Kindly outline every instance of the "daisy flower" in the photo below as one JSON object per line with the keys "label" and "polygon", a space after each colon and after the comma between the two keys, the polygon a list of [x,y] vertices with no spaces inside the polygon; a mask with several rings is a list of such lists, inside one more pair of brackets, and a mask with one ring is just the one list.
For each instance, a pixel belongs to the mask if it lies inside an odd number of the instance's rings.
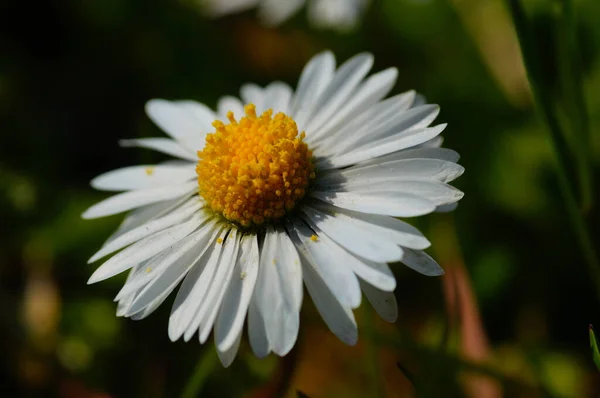
{"label": "daisy flower", "polygon": [[217,17],[238,12],[257,7],[260,19],[267,25],[279,25],[291,17],[307,2],[309,21],[318,28],[332,28],[340,30],[347,30],[356,25],[358,19],[367,6],[368,0],[249,0],[204,0],[201,4],[206,12],[213,17]]}
{"label": "daisy flower", "polygon": [[89,219],[131,211],[116,232],[91,259],[90,263],[112,254],[93,274],[88,283],[96,283],[130,269],[128,278],[116,298],[118,315],[140,320],[153,312],[181,282],[172,307],[168,328],[170,340],[189,340],[197,333],[202,344],[213,330],[219,358],[228,367],[238,350],[246,317],[251,348],[258,357],[287,354],[297,340],[304,285],[329,329],[345,343],[352,345],[358,341],[357,325],[352,311],[361,304],[362,292],[385,321],[396,321],[395,278],[387,263],[399,261],[425,275],[443,275],[441,267],[423,250],[431,244],[417,229],[396,217],[412,217],[452,209],[464,194],[447,184],[463,173],[456,151],[440,148],[443,125],[429,126],[439,113],[438,105],[425,104],[422,97],[411,91],[384,99],[396,82],[397,70],[393,67],[367,77],[374,60],[370,54],[358,54],[336,69],[334,56],[326,51],[312,58],[304,68],[295,91],[283,82],[274,82],[263,88],[250,83],[241,87],[240,98],[225,96],[219,100],[216,111],[194,101],[150,100],[145,112],[170,138],[147,138],[122,141],[122,145],[153,149],[178,159],[161,164],[125,167],[97,176],[90,184],[98,190],[124,191],[90,207],[82,216]]}

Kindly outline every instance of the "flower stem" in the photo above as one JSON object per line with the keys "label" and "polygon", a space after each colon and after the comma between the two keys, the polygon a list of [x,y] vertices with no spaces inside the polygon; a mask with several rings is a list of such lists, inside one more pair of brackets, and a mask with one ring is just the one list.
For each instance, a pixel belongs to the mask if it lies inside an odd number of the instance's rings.
{"label": "flower stem", "polygon": [[370,379],[370,383],[372,388],[372,396],[380,398],[385,397],[385,393],[380,375],[381,374],[378,356],[379,347],[371,340],[370,336],[375,334],[375,326],[374,324],[376,320],[374,316],[374,312],[370,306],[363,304],[363,311],[364,327],[369,338],[366,339],[366,352],[369,363],[368,370],[368,375]]}
{"label": "flower stem", "polygon": [[195,369],[192,375],[188,381],[181,395],[181,398],[194,398],[199,397],[202,388],[209,375],[211,374],[218,363],[218,359],[215,350],[207,346],[205,350],[197,364]]}
{"label": "flower stem", "polygon": [[508,7],[512,15],[519,41],[524,62],[537,107],[548,129],[550,142],[555,153],[556,161],[556,171],[559,185],[572,226],[576,235],[591,278],[595,286],[597,298],[600,302],[600,264],[588,231],[576,200],[574,187],[568,177],[566,169],[568,156],[565,138],[551,103],[551,95],[540,79],[541,66],[535,53],[532,39],[529,31],[527,18],[519,0],[507,0]]}

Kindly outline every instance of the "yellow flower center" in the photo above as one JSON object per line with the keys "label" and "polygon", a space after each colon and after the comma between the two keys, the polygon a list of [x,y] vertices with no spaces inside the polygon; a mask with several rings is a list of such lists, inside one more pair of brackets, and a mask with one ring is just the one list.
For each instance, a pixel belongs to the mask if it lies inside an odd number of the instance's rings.
{"label": "yellow flower center", "polygon": [[311,152],[303,141],[304,131],[298,136],[298,129],[293,119],[283,113],[279,113],[274,116],[271,109],[257,117],[254,104],[247,104],[244,109],[246,116],[237,122],[232,112],[228,112],[229,125],[217,120],[213,124],[217,131],[207,135],[204,149],[198,152],[199,160],[196,170],[198,175],[199,192],[206,202],[208,207],[228,219],[245,227],[257,226],[279,219],[292,209],[304,195],[310,182],[315,176]]}

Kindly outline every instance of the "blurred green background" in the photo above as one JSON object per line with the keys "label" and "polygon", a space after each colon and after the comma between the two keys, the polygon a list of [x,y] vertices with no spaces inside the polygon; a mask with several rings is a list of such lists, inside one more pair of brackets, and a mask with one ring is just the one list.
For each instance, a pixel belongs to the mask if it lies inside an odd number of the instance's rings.
{"label": "blurred green background", "polygon": [[[546,130],[535,109],[509,11],[501,0],[373,0],[356,29],[345,34],[312,29],[303,10],[279,28],[262,27],[252,11],[215,20],[206,19],[192,0],[104,0],[27,2],[7,0],[0,3],[0,397],[173,397],[182,393],[190,381],[200,396],[249,397],[295,396],[298,390],[310,397],[600,397],[600,376],[592,363],[587,324],[600,324],[600,308],[556,182],[553,153]],[[282,80],[294,85],[306,60],[323,49],[332,49],[340,63],[361,50],[375,53],[375,71],[395,65],[400,71],[395,93],[414,88],[442,107],[439,122],[448,122],[444,145],[459,152],[467,172],[455,184],[467,194],[453,214],[435,214],[415,221],[433,242],[432,252],[447,272],[442,278],[428,278],[397,265],[399,317],[394,326],[383,323],[365,303],[356,311],[361,339],[356,347],[346,347],[328,331],[308,298],[304,303],[300,341],[288,357],[254,358],[245,340],[232,367],[223,370],[215,356],[213,343],[170,343],[167,334],[170,300],[148,319],[138,322],[116,317],[113,299],[125,278],[119,277],[89,287],[85,283],[96,266],[86,262],[120,221],[121,216],[84,222],[80,212],[107,195],[91,190],[88,180],[109,169],[164,159],[151,151],[118,148],[118,139],[163,135],[144,115],[144,102],[151,98],[194,99],[214,107],[220,95],[236,95],[242,83]],[[561,1],[533,0],[525,2],[544,84],[561,121],[569,125],[569,97],[560,70],[570,55],[561,50]],[[596,0],[574,1],[578,50],[591,135],[587,148],[598,176],[600,109],[600,3]],[[595,243],[600,242],[600,213],[598,199],[585,216]],[[600,198],[598,179],[594,179],[594,197]],[[581,154],[571,151],[573,165]],[[568,175],[575,180],[574,166]]]}

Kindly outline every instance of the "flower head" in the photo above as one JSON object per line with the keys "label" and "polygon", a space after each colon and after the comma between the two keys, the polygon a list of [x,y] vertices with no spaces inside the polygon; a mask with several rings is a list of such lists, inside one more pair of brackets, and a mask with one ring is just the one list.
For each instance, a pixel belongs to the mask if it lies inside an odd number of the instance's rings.
{"label": "flower head", "polygon": [[241,87],[241,99],[227,96],[219,101],[216,112],[194,101],[151,100],[146,107],[149,117],[171,137],[124,140],[121,145],[150,148],[173,156],[179,160],[162,164],[126,167],[103,174],[92,181],[94,188],[110,191],[124,191],[89,208],[82,217],[95,218],[132,210],[119,228],[89,261],[95,261],[116,252],[95,271],[88,283],[101,281],[129,269],[129,277],[117,297],[118,315],[140,320],[153,312],[180,283],[170,317],[168,331],[170,339],[191,339],[197,332],[203,344],[212,330],[220,359],[227,367],[236,355],[246,317],[251,348],[259,358],[271,352],[284,356],[294,345],[299,329],[304,284],[330,330],[347,344],[356,344],[358,333],[352,310],[361,304],[361,290],[384,320],[395,321],[397,310],[393,292],[397,283],[387,263],[400,261],[425,275],[442,275],[442,268],[423,251],[431,244],[417,229],[395,217],[412,217],[452,209],[463,194],[448,184],[463,173],[455,151],[440,148],[443,125],[429,126],[438,114],[438,106],[425,104],[423,98],[411,91],[384,99],[396,81],[397,72],[393,67],[366,78],[374,60],[370,54],[358,54],[336,69],[333,55],[326,51],[314,57],[303,69],[296,91],[278,81],[263,88],[250,84]]}
{"label": "flower head", "polygon": [[307,2],[308,14],[310,22],[318,28],[332,28],[340,30],[346,30],[354,27],[367,5],[368,0],[244,0],[204,0],[201,4],[207,13],[215,17],[238,12],[257,6],[260,19],[267,25],[278,25],[286,21],[293,15]]}

